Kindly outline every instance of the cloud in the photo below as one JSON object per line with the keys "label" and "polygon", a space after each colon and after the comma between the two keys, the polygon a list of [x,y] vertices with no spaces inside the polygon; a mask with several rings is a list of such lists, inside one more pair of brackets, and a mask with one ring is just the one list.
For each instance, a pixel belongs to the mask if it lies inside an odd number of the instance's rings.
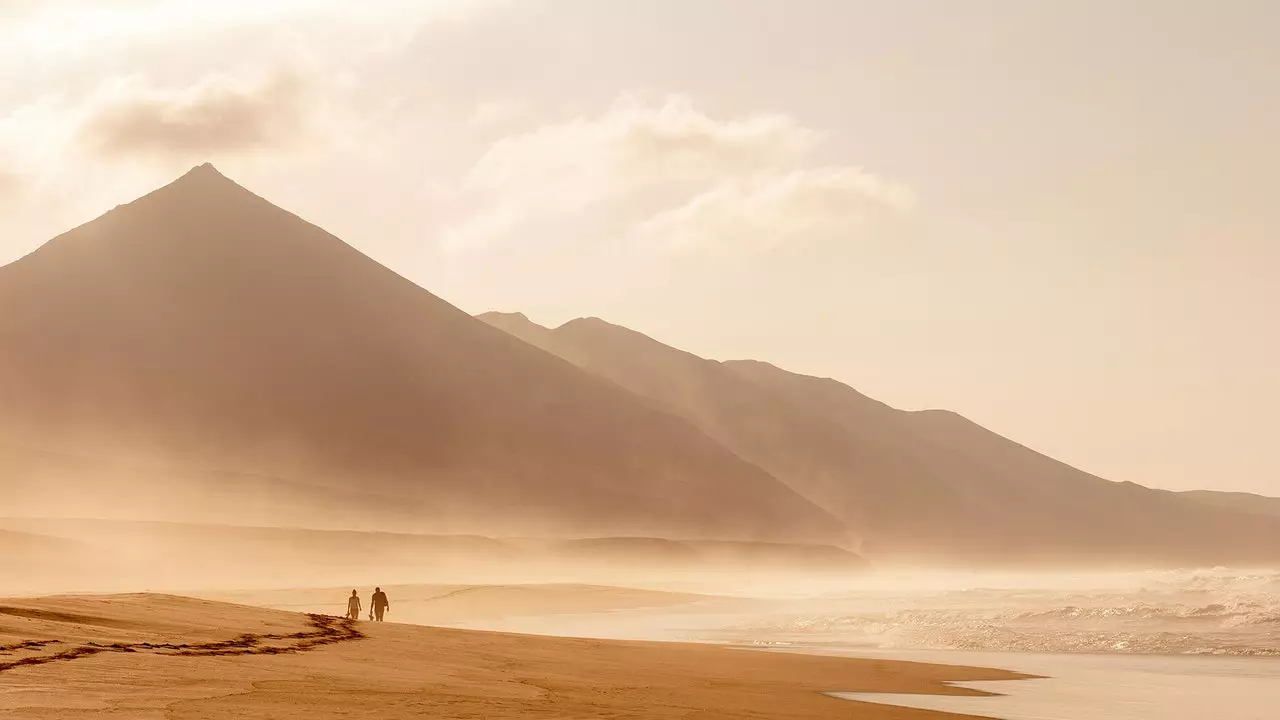
{"label": "cloud", "polygon": [[563,245],[619,240],[645,243],[650,248],[760,247],[856,229],[857,221],[869,213],[902,212],[915,204],[910,189],[854,167],[821,167],[813,159],[822,144],[822,135],[785,115],[758,114],[720,120],[701,111],[687,98],[674,95],[656,103],[625,95],[597,117],[576,117],[496,140],[470,169],[458,198],[459,219],[442,235],[446,250],[474,250],[502,244],[539,242]]}
{"label": "cloud", "polygon": [[538,184],[550,178],[586,193],[608,190],[596,181],[604,177],[613,182],[646,183],[661,178],[669,180],[695,180],[724,173],[781,164],[816,145],[818,134],[798,126],[785,116],[764,115],[719,122],[696,110],[687,98],[673,97],[653,107],[629,95],[615,102],[602,117],[596,119],[576,118],[561,124],[544,125],[534,131],[502,138],[493,144],[471,171],[467,184],[472,188],[489,189],[509,186],[512,182]]}
{"label": "cloud", "polygon": [[24,185],[21,177],[17,174],[0,167],[0,208],[4,208],[16,202],[23,189]]}
{"label": "cloud", "polygon": [[135,87],[116,91],[92,109],[81,130],[82,140],[95,152],[106,157],[153,156],[187,158],[216,154],[241,153],[289,148],[308,136],[309,99],[306,86],[296,75],[282,74],[251,84],[215,77],[186,89],[170,94]]}
{"label": "cloud", "polygon": [[[144,133],[156,129],[158,139],[148,151],[162,152],[175,147],[205,150],[196,136],[208,129],[211,148],[242,146],[259,138],[286,136],[317,108],[302,106],[319,100],[327,112],[353,117],[378,111],[392,84],[401,80],[388,70],[389,61],[405,52],[426,27],[463,20],[494,5],[499,0],[371,0],[359,3],[335,0],[0,0],[0,124],[6,115],[32,107],[51,109],[46,121],[60,128],[70,120],[87,131],[57,138],[67,152],[45,153],[40,171],[45,172],[50,154],[63,155],[68,162],[87,162],[85,147],[98,147],[104,157],[115,147],[148,147]],[[263,79],[263,69],[287,69],[291,73]],[[31,155],[24,146],[16,154]]]}
{"label": "cloud", "polygon": [[[419,138],[430,121],[410,102],[398,107],[401,97],[427,93],[414,53],[421,37],[485,15],[503,0],[133,0],[0,0],[0,169],[20,178],[19,192],[0,213],[0,262],[52,235],[168,181],[185,165],[211,160],[247,184],[321,189],[295,192],[300,197],[324,196],[335,185],[363,187],[362,178],[395,176],[407,184],[417,179]],[[303,177],[300,186],[283,178]]]}
{"label": "cloud", "polygon": [[[313,32],[324,29],[342,37],[369,37],[372,29],[380,36],[410,37],[421,25],[435,20],[459,17],[494,4],[495,0],[368,0],[356,4],[347,0],[110,0],[3,0],[0,5],[0,56],[9,49],[17,56],[38,59],[42,62],[83,61],[105,52],[126,52],[139,45],[181,46],[188,40],[204,36],[239,33],[256,28],[280,28],[279,39],[293,35],[292,30],[302,27]],[[276,48],[260,48],[266,55]],[[353,45],[351,52],[359,52],[362,47]]]}
{"label": "cloud", "polygon": [[[386,108],[384,99],[396,77],[387,71],[389,61],[406,51],[426,27],[462,20],[493,6],[499,0],[372,0],[362,3],[327,0],[0,0],[0,152],[14,155],[21,170],[40,176],[45,185],[58,183],[54,175],[82,176],[86,165],[120,160],[130,153],[189,158],[211,152],[260,153],[266,143],[283,141],[292,145],[322,137],[325,149],[357,136],[366,148],[371,138],[358,132]],[[264,78],[264,69],[286,69],[290,72]]]}
{"label": "cloud", "polygon": [[481,128],[507,127],[528,119],[532,110],[528,102],[517,99],[489,100],[479,104],[473,113],[469,123],[472,127]]}
{"label": "cloud", "polygon": [[658,214],[632,228],[631,238],[646,245],[684,252],[720,249],[726,244],[750,250],[765,250],[797,240],[814,239],[832,240],[859,230],[866,230],[870,222],[881,217],[886,211],[907,212],[915,206],[916,200],[913,192],[905,186],[889,182],[857,168],[834,167],[795,171],[782,175],[729,181],[698,195],[682,206]]}

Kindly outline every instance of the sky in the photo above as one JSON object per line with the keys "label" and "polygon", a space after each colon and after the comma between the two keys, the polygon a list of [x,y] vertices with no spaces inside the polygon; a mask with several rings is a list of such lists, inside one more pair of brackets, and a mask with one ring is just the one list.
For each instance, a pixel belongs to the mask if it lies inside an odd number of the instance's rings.
{"label": "sky", "polygon": [[1280,81],[1280,3],[1264,0],[653,0],[640,4],[586,0],[222,0],[0,0],[0,263],[16,259],[59,233],[152,190],[206,160],[251,190],[317,224],[466,311],[521,311],[544,325],[595,315],[708,358],[756,358],[805,374],[834,377],[899,408],[949,408],[1017,441],[1102,477],[1174,489],[1210,488],[1280,495],[1280,454],[1274,451],[1280,404],[1280,282]]}

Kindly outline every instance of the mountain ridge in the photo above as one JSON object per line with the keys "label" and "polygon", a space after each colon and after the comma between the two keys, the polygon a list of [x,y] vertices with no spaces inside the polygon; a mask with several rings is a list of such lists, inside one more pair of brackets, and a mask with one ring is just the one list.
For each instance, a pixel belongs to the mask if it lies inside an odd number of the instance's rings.
{"label": "mountain ridge", "polygon": [[950,410],[900,411],[835,380],[795,374],[760,361],[709,361],[620,326],[595,319],[546,328],[518,315],[486,313],[479,318],[649,398],[655,406],[683,415],[727,448],[768,471],[807,498],[858,528],[865,540],[863,551],[872,558],[918,562],[1142,564],[1146,562],[1226,564],[1280,559],[1280,522],[1202,503],[1172,493],[1099,478],[994,433]]}
{"label": "mountain ridge", "polygon": [[1265,496],[1257,493],[1225,491],[1193,490],[1178,493],[1179,495],[1219,507],[1245,512],[1280,517],[1280,497]]}
{"label": "mountain ridge", "polygon": [[423,523],[449,531],[664,535],[692,538],[848,543],[846,525],[797,495],[772,476],[720,447],[681,418],[655,410],[633,394],[480,322],[307,221],[268,202],[207,165],[60,236],[0,271],[0,442],[70,454],[282,479],[398,498],[423,516]]}

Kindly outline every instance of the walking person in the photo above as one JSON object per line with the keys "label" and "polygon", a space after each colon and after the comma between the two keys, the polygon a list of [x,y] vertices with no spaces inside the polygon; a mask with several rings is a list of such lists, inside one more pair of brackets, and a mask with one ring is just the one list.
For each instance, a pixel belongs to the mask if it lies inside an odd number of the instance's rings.
{"label": "walking person", "polygon": [[359,620],[362,606],[356,590],[353,589],[350,597],[348,600],[348,604],[347,617],[353,620]]}
{"label": "walking person", "polygon": [[376,587],[371,599],[372,610],[378,622],[384,621],[384,614],[389,608],[389,601],[387,595],[382,591],[380,587]]}

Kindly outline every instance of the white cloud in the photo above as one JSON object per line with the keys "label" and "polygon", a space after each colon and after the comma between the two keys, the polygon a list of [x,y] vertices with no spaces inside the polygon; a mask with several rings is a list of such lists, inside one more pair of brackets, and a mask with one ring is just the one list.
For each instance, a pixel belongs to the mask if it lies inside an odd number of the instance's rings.
{"label": "white cloud", "polygon": [[776,176],[758,176],[742,180],[727,181],[708,191],[698,195],[682,206],[658,214],[632,228],[631,238],[646,245],[684,252],[723,249],[725,245],[750,250],[763,250],[797,240],[833,240],[867,228],[870,221],[882,217],[886,210],[905,212],[913,208],[916,201],[911,190],[856,168],[834,167],[798,171]]}
{"label": "white cloud", "polygon": [[306,143],[311,130],[308,120],[314,113],[305,82],[296,75],[281,73],[250,82],[215,76],[191,86],[167,92],[131,83],[118,86],[92,107],[81,129],[82,139],[97,153],[106,157],[158,157],[184,160],[201,159],[212,154],[225,155],[263,151],[278,152]]}
{"label": "white cloud", "polygon": [[10,205],[17,202],[23,189],[24,183],[22,178],[17,174],[0,165],[0,210]]}
{"label": "white cloud", "polygon": [[[135,149],[145,156],[244,149],[294,139],[293,130],[306,130],[309,140],[322,135],[337,146],[359,141],[365,150],[376,151],[378,136],[359,132],[385,110],[386,94],[364,94],[371,75],[377,79],[386,60],[405,50],[425,26],[462,17],[500,2],[491,0],[225,0],[0,0],[0,154],[14,165],[9,170],[36,178],[42,186],[58,185],[56,176],[81,177],[99,165],[124,157]],[[263,69],[281,69],[287,72],[264,78]]]}
{"label": "white cloud", "polygon": [[396,139],[379,130],[400,121],[393,108],[395,84],[402,78],[386,70],[395,58],[402,58],[424,27],[468,17],[473,9],[486,9],[499,0],[251,0],[0,0],[0,166],[23,194],[0,215],[0,263],[57,232],[172,179],[186,164],[212,160],[247,183],[325,162],[357,166],[404,153],[387,147]]}
{"label": "white cloud", "polygon": [[38,98],[21,105],[8,108],[0,107],[0,157],[10,173],[38,179],[50,173],[74,135],[78,121],[77,110],[63,97],[53,94]]}
{"label": "white cloud", "polygon": [[528,102],[520,99],[500,99],[483,102],[479,104],[473,113],[469,123],[473,127],[484,129],[509,127],[523,122],[530,118],[533,110]]}
{"label": "white cloud", "polygon": [[[362,90],[361,72],[374,70],[388,57],[404,50],[424,26],[492,5],[499,0],[373,0],[357,3],[339,0],[0,0],[0,120],[13,113],[57,106],[53,124],[102,110],[91,106],[111,94],[133,93],[135,104],[167,105],[165,112],[172,121],[182,94],[207,94],[205,98],[187,97],[190,112],[206,100],[229,111],[237,93],[250,102],[265,69],[288,69],[295,89],[307,86],[332,96],[357,94]],[[354,104],[353,112],[370,109],[370,102]],[[299,98],[278,96],[288,104]],[[279,83],[275,89],[285,91],[287,83]],[[131,98],[115,98],[120,105]]]}
{"label": "white cloud", "polygon": [[473,189],[507,188],[511,183],[538,184],[549,178],[576,185],[585,194],[604,190],[597,181],[603,175],[614,181],[645,183],[659,175],[668,180],[697,180],[727,172],[739,172],[763,166],[783,165],[815,146],[818,135],[783,116],[761,115],[738,120],[717,121],[696,110],[687,98],[673,96],[655,107],[628,95],[618,101],[598,119],[576,118],[564,123],[545,125],[531,132],[510,136],[497,140],[473,168],[467,182]]}
{"label": "white cloud", "polygon": [[444,234],[445,249],[466,250],[513,242],[577,243],[627,239],[665,248],[756,247],[853,229],[866,213],[907,210],[913,203],[910,190],[853,167],[816,167],[813,159],[821,144],[822,135],[783,115],[762,114],[719,120],[697,110],[689,99],[676,95],[656,104],[626,95],[596,118],[578,117],[496,140],[470,170],[459,198],[460,219]]}
{"label": "white cloud", "polygon": [[410,34],[425,21],[455,15],[488,3],[484,0],[368,0],[358,3],[345,0],[117,0],[23,0],[10,7],[0,6],[0,47],[18,56],[45,61],[77,62],[105,51],[125,49],[140,43],[171,45],[185,37],[240,31],[250,27],[276,27],[287,29],[304,23],[311,30],[323,25],[347,34],[364,33],[373,26],[399,34]]}

